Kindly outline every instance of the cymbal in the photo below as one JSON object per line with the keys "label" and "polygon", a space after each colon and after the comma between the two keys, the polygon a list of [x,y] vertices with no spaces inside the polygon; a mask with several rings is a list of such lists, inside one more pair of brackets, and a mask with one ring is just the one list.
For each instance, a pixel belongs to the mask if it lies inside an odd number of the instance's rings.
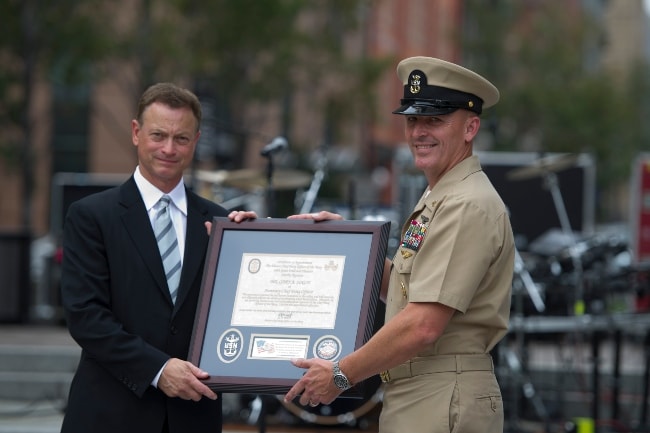
{"label": "cymbal", "polygon": [[227,176],[228,171],[224,170],[216,170],[214,171],[197,169],[194,172],[195,177],[199,180],[206,182],[212,183],[219,184],[223,183]]}
{"label": "cymbal", "polygon": [[[268,186],[267,174],[264,170],[250,169],[242,169],[238,170],[227,171],[223,170],[215,171],[197,170],[196,175],[198,179],[243,190],[252,190],[264,188]],[[300,188],[311,184],[311,174],[299,170],[285,169],[278,169],[273,171],[272,184],[273,188],[277,190],[286,190]]]}
{"label": "cymbal", "polygon": [[574,166],[579,159],[579,155],[575,154],[565,154],[563,155],[553,155],[542,158],[539,159],[532,164],[509,171],[506,175],[507,179],[516,181],[529,179],[545,175],[550,172],[558,172]]}

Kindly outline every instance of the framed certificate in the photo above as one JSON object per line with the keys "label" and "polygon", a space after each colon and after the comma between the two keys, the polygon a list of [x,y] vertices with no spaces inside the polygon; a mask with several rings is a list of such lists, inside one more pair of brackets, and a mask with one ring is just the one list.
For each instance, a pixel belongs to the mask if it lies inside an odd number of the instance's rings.
{"label": "framed certificate", "polygon": [[[387,221],[326,221],[275,219],[260,219],[236,223],[218,216],[213,222],[188,360],[211,375],[205,382],[214,391],[266,394],[284,394],[291,388],[305,371],[290,364],[290,359],[314,357],[334,361],[362,346],[373,335],[390,225]],[[351,397],[363,397],[363,383],[342,394]]]}

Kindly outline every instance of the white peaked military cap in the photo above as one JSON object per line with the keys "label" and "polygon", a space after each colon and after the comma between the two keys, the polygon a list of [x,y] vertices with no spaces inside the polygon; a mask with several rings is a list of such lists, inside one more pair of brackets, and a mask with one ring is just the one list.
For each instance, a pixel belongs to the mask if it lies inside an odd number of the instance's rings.
{"label": "white peaked military cap", "polygon": [[400,102],[401,106],[392,112],[395,114],[425,116],[431,116],[447,114],[459,109],[466,109],[481,114],[483,108],[487,108],[496,104],[499,99],[499,91],[492,83],[477,73],[453,63],[430,57],[417,56],[402,60],[397,67],[397,74],[400,80],[404,85],[404,95]]}

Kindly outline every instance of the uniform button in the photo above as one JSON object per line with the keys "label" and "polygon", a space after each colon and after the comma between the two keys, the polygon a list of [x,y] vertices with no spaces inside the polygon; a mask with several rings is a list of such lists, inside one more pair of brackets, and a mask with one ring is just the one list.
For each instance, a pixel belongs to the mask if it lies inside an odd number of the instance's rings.
{"label": "uniform button", "polygon": [[178,334],[178,330],[177,327],[173,326],[172,325],[170,330],[172,335],[174,335]]}

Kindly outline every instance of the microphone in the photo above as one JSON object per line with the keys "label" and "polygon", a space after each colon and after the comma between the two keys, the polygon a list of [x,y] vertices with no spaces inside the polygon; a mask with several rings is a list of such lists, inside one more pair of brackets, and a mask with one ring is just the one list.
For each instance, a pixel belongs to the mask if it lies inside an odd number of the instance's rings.
{"label": "microphone", "polygon": [[260,151],[260,155],[266,157],[272,154],[288,148],[288,142],[284,137],[278,136],[269,143]]}

